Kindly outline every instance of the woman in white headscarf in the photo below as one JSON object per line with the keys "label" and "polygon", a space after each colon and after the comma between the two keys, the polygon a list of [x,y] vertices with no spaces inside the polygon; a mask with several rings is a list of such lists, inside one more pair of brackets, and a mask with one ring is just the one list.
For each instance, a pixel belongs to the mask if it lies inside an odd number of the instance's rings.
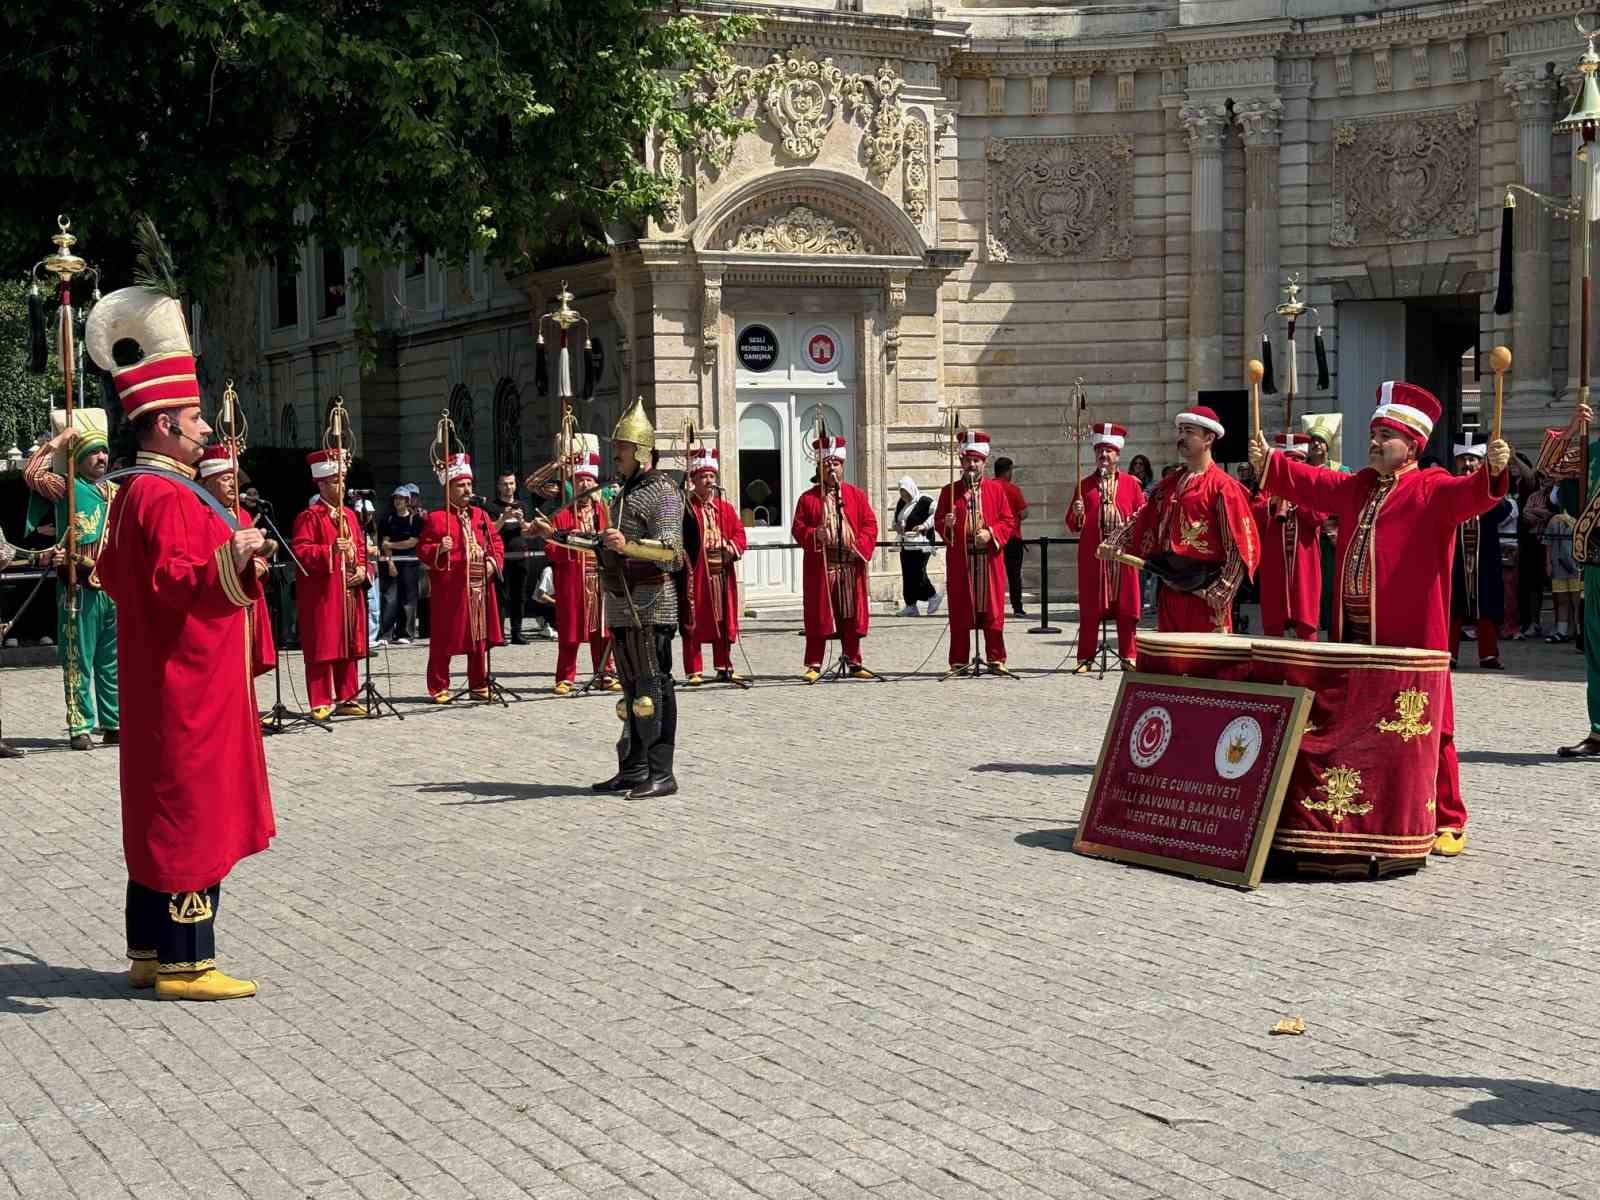
{"label": "woman in white headscarf", "polygon": [[903,476],[899,482],[899,496],[894,515],[894,526],[900,539],[900,556],[905,604],[899,616],[918,616],[918,602],[927,601],[927,612],[930,616],[938,610],[942,596],[927,578],[927,556],[935,550],[932,497],[924,496],[911,476]]}

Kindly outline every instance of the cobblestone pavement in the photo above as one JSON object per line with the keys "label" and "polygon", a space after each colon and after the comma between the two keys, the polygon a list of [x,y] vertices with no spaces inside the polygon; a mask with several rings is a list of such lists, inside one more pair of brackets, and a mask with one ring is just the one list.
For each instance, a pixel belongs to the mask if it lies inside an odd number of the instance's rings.
{"label": "cobblestone pavement", "polygon": [[[612,771],[613,698],[549,698],[549,642],[497,655],[505,683],[537,690],[509,710],[422,705],[423,648],[391,649],[375,663],[406,720],[349,721],[268,741],[280,837],[228,879],[218,930],[224,965],[262,980],[258,999],[217,1005],[159,1004],[125,986],[115,751],[65,753],[53,730],[62,700],[53,670],[4,674],[5,730],[35,752],[0,769],[0,1195],[34,1197],[543,1197],[945,1198],[1595,1197],[1600,1179],[1593,931],[1600,772],[1548,754],[1582,732],[1582,685],[1571,649],[1510,645],[1511,673],[1457,676],[1463,766],[1473,817],[1468,855],[1383,884],[1269,884],[1252,894],[1067,853],[1115,684],[1050,674],[1071,641],[1011,629],[1012,661],[1028,679],[937,682],[939,621],[875,620],[868,663],[898,673],[936,651],[919,677],[807,687],[777,677],[746,693],[710,687],[683,697],[678,797],[646,805],[589,795],[586,784]],[[755,671],[791,675],[800,655],[793,624],[750,623],[745,644]],[[1304,1015],[1307,1037],[1269,1038],[1274,1021]]]}

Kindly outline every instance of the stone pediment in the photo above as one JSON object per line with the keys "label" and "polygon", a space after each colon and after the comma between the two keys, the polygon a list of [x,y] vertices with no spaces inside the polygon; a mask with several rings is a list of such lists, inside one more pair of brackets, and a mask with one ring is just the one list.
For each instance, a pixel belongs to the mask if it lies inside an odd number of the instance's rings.
{"label": "stone pediment", "polygon": [[690,233],[697,253],[718,256],[786,256],[923,260],[926,246],[914,223],[893,202],[858,179],[819,167],[775,172],[749,180],[716,201],[695,224]]}

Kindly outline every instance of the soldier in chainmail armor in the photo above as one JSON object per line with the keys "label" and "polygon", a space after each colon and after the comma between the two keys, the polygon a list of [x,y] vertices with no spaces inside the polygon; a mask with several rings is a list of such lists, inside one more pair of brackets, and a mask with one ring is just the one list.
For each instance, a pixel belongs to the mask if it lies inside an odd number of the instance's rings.
{"label": "soldier in chainmail armor", "polygon": [[617,711],[625,726],[618,744],[618,773],[593,787],[598,792],[625,792],[631,800],[669,796],[678,791],[673,769],[677,716],[672,664],[672,643],[679,619],[678,599],[672,576],[683,567],[683,504],[676,482],[654,469],[649,456],[655,445],[655,432],[638,399],[618,422],[612,436],[614,459],[623,485],[612,503],[610,528],[603,533],[600,569],[605,595],[605,620],[612,639],[623,693]]}

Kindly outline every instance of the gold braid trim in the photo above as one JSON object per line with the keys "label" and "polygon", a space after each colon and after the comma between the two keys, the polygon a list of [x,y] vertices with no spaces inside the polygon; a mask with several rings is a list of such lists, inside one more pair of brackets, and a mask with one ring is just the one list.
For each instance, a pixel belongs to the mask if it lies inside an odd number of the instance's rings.
{"label": "gold braid trim", "polygon": [[230,547],[230,542],[224,542],[214,552],[222,588],[229,601],[237,607],[248,608],[253,604],[253,599],[245,590],[244,584],[234,569]]}

